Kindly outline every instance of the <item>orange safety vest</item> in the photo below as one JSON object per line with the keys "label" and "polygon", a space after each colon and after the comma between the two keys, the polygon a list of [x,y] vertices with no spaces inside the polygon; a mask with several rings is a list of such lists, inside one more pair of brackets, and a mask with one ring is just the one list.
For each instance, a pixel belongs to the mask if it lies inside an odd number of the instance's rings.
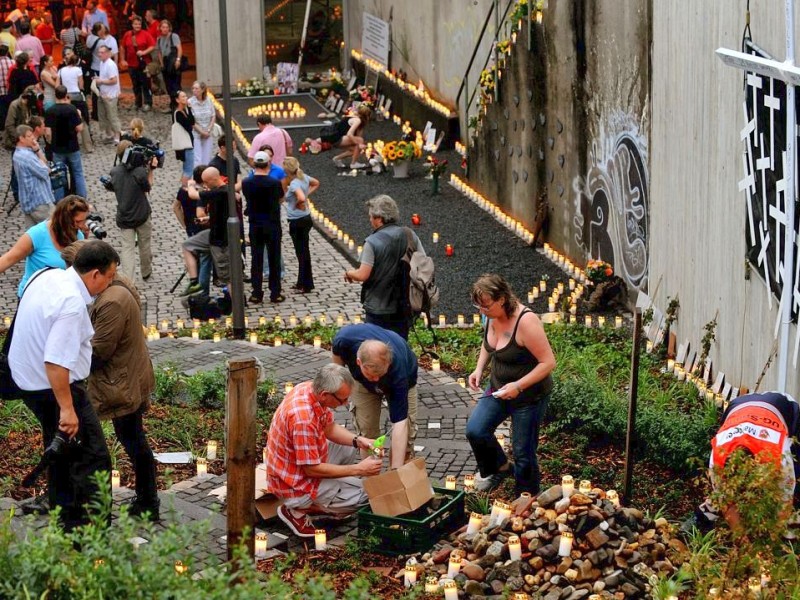
{"label": "orange safety vest", "polygon": [[712,463],[717,466],[724,466],[730,454],[738,448],[746,448],[756,456],[760,456],[780,466],[788,429],[778,410],[766,403],[755,401],[742,404],[730,413],[712,441]]}

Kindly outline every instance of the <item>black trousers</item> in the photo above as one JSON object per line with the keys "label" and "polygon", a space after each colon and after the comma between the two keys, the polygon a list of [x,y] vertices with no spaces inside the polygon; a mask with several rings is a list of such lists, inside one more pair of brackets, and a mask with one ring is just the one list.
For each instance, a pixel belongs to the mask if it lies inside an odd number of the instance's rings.
{"label": "black trousers", "polygon": [[407,341],[411,323],[411,318],[404,313],[386,314],[376,314],[365,311],[365,322],[377,325],[384,329],[393,331]]}
{"label": "black trousers", "polygon": [[[100,471],[111,472],[111,461],[99,420],[89,400],[85,386],[81,383],[74,383],[70,385],[75,411],[79,420],[78,445],[69,445],[62,454],[56,456],[48,468],[48,497],[51,508],[62,507],[61,519],[64,529],[69,531],[78,526],[88,523],[89,516],[86,504],[94,500],[98,490],[93,475]],[[58,430],[60,408],[51,389],[27,393],[23,401],[39,420],[42,430],[44,448],[48,447]]]}
{"label": "black trousers", "polygon": [[132,82],[135,99],[135,105],[138,109],[144,106],[152,106],[152,98],[150,77],[149,77],[143,64],[142,66],[129,68],[129,75]]}
{"label": "black trousers", "polygon": [[131,414],[112,419],[113,426],[118,439],[123,446],[132,464],[135,475],[135,488],[137,499],[143,506],[150,507],[157,506],[159,502],[157,494],[156,477],[156,462],[146,437],[143,425],[143,417],[144,409],[140,407],[137,411]]}
{"label": "black trousers", "polygon": [[271,299],[277,298],[281,292],[280,269],[281,245],[281,227],[279,223],[254,223],[250,222],[250,238],[252,259],[251,266],[251,274],[253,295],[263,299],[263,268],[265,247],[269,268],[269,279],[268,284]]}
{"label": "black trousers", "polygon": [[312,219],[310,215],[289,221],[289,232],[294,246],[295,252],[298,262],[298,276],[296,285],[306,290],[312,290],[314,287],[309,242],[309,236],[312,225]]}

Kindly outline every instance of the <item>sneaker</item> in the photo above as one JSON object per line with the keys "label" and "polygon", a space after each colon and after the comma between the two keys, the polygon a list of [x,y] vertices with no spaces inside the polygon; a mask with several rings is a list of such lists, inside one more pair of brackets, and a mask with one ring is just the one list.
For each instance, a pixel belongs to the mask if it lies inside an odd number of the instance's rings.
{"label": "sneaker", "polygon": [[202,286],[197,282],[193,283],[191,281],[180,295],[180,297],[190,296],[191,295],[202,291]]}
{"label": "sneaker", "polygon": [[141,110],[144,112],[150,112],[152,109],[153,108],[149,105],[145,105]]}
{"label": "sneaker", "polygon": [[366,167],[367,165],[363,163],[359,162],[352,162],[350,166],[351,169],[361,169]]}
{"label": "sneaker", "polygon": [[494,474],[488,476],[484,478],[480,474],[476,474],[476,490],[482,492],[488,492],[498,487],[502,482],[506,478],[513,475],[513,465],[507,462],[508,468],[501,470]]}
{"label": "sneaker", "polygon": [[344,162],[340,159],[335,159],[334,157],[333,161],[334,165],[338,168],[347,168]]}
{"label": "sneaker", "polygon": [[306,514],[304,514],[300,517],[296,517],[288,507],[282,505],[278,508],[277,513],[278,517],[290,528],[295,535],[302,537],[313,538],[315,534],[315,527]]}

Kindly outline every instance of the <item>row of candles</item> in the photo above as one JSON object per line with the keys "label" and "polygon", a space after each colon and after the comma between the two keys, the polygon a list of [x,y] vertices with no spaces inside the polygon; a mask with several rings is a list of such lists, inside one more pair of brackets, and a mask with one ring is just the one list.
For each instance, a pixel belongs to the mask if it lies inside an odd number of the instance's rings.
{"label": "row of candles", "polygon": [[572,277],[584,284],[587,284],[589,280],[584,271],[583,271],[577,266],[565,255],[560,253],[554,249],[547,243],[545,243],[543,249],[545,256],[562,268]]}
{"label": "row of candles", "polygon": [[[727,395],[715,390],[709,383],[696,373],[695,369],[687,370],[681,362],[677,362],[672,358],[667,358],[666,373],[673,373],[678,381],[683,381],[694,384],[697,389],[699,396],[710,402],[713,401],[718,408],[726,408],[731,398]],[[653,344],[648,339],[648,348]]]}
{"label": "row of candles", "polygon": [[450,180],[450,184],[480,207],[495,217],[495,219],[522,239],[527,243],[532,243],[534,238],[533,233],[526,228],[521,222],[503,212],[501,208],[487,199],[454,173],[451,173]]}
{"label": "row of candles", "polygon": [[294,102],[270,102],[272,103],[263,104],[248,108],[246,112],[249,117],[255,118],[261,115],[267,114],[274,119],[301,119],[306,116],[307,110],[298,103]]}
{"label": "row of candles", "polygon": [[422,80],[421,79],[417,85],[404,81],[396,76],[381,63],[373,59],[364,56],[360,51],[354,49],[350,51],[352,58],[362,63],[371,70],[380,74],[393,84],[402,90],[414,96],[417,100],[433,109],[437,112],[447,117],[451,116],[453,112],[451,108],[443,103],[439,102],[431,97]]}
{"label": "row of candles", "polygon": [[[195,459],[196,467],[196,473],[198,477],[203,478],[208,475],[208,460],[217,460],[218,444],[217,440],[208,440],[206,447],[206,457],[198,457]],[[121,484],[121,475],[119,471],[114,468],[111,472],[111,479],[112,489],[118,489]]]}
{"label": "row of candles", "polygon": [[[231,128],[239,144],[247,151],[249,151],[251,145],[241,128],[235,119],[231,119]],[[208,95],[221,119],[224,123],[224,115],[225,115],[222,104],[215,97],[212,92],[208,91]]]}

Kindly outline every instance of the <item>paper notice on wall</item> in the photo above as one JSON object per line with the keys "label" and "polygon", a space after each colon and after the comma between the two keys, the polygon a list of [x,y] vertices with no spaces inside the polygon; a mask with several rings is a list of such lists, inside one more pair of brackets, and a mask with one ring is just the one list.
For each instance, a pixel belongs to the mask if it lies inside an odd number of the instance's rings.
{"label": "paper notice on wall", "polygon": [[390,28],[389,23],[364,11],[363,16],[362,39],[362,52],[365,57],[376,61],[385,67],[388,63],[390,43]]}

